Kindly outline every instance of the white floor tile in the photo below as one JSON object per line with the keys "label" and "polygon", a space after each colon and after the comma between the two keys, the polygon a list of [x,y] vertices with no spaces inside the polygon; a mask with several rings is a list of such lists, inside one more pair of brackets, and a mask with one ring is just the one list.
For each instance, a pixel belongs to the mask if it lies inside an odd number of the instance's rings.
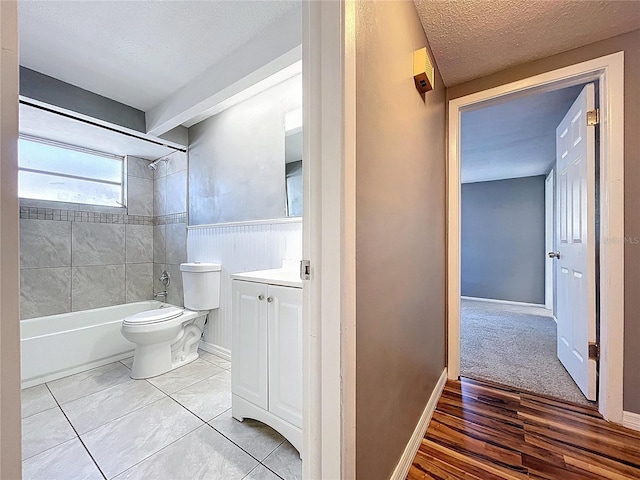
{"label": "white floor tile", "polygon": [[148,379],[149,382],[154,385],[167,394],[171,394],[190,386],[200,381],[224,371],[225,370],[201,359],[197,360],[159,376]]}
{"label": "white floor tile", "polygon": [[211,420],[231,407],[231,375],[227,370],[211,377],[194,384],[171,395],[175,400],[205,421]]}
{"label": "white floor tile", "polygon": [[[103,478],[95,460],[109,479],[119,474],[119,479],[145,479],[190,480],[195,478],[216,479],[278,480],[277,473],[286,479],[301,478],[301,464],[298,453],[273,429],[257,421],[238,422],[231,417],[231,383],[230,362],[202,351],[201,357],[190,364],[148,381],[129,379],[133,357],[59,380],[23,390],[23,467],[25,480],[90,480]],[[75,426],[92,455],[89,455],[74,431]],[[210,422],[210,427],[194,415]],[[256,459],[263,461],[269,468],[259,464]],[[56,404],[60,402],[64,413]]]}
{"label": "white floor tile", "polygon": [[262,462],[267,467],[285,480],[297,480],[302,478],[302,462],[298,452],[289,442],[285,441],[272,453]]}
{"label": "white floor tile", "polygon": [[128,381],[130,378],[130,370],[119,362],[113,363],[67,377],[48,383],[49,388],[59,403],[65,403],[76,399],[105,389],[111,386]]}
{"label": "white floor tile", "polygon": [[79,440],[75,438],[32,457],[23,462],[23,480],[102,480],[103,476]]}
{"label": "white floor tile", "polygon": [[32,415],[52,408],[57,406],[57,404],[46,385],[43,384],[22,390],[21,394],[22,396],[22,418],[24,418]]}
{"label": "white floor tile", "polygon": [[95,393],[61,405],[61,407],[78,433],[82,434],[167,396],[144,380],[130,380],[124,383],[118,384]]}
{"label": "white floor tile", "polygon": [[200,426],[202,422],[170,398],[166,397],[87,433],[80,436],[107,478],[111,478],[129,468]]}
{"label": "white floor tile", "polygon": [[40,413],[33,415],[22,420],[22,458],[26,459],[38,454],[50,448],[58,445],[76,437],[76,434],[58,406]]}
{"label": "white floor tile", "polygon": [[116,480],[145,480],[149,479],[160,480],[221,479],[228,480],[242,479],[259,463],[209,426],[205,425],[184,437],[120,475]]}
{"label": "white floor tile", "polygon": [[275,474],[263,465],[259,465],[246,476],[244,480],[281,480],[280,477]]}
{"label": "white floor tile", "polygon": [[216,355],[210,353],[203,350],[199,350],[199,354],[202,359],[218,366],[225,369],[231,369],[231,362]]}
{"label": "white floor tile", "polygon": [[262,461],[284,441],[284,437],[270,427],[263,423],[252,419],[245,419],[242,423],[231,416],[231,410],[227,410],[226,412],[220,415],[210,422],[211,426],[260,461]]}
{"label": "white floor tile", "polygon": [[133,361],[133,357],[129,357],[127,358],[120,361],[120,362],[128,368],[131,369],[132,367]]}

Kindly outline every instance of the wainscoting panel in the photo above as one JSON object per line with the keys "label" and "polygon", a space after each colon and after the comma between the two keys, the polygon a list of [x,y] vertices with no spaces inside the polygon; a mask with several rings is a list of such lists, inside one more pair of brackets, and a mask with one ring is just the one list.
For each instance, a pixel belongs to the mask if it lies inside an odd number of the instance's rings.
{"label": "wainscoting panel", "polygon": [[301,260],[302,252],[302,227],[301,218],[267,221],[198,226],[188,227],[187,249],[188,262],[203,262],[220,263],[222,267],[220,308],[211,315],[205,329],[204,348],[225,357],[230,356],[231,340],[231,273],[280,268],[283,259]]}

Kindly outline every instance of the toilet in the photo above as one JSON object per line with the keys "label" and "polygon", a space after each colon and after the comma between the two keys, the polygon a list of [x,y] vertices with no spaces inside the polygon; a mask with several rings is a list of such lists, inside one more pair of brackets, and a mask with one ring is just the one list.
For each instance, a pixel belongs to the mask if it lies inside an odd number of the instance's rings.
{"label": "toilet", "polygon": [[198,347],[208,312],[219,307],[221,266],[217,264],[195,262],[180,264],[183,283],[185,309],[164,303],[160,308],[146,311],[124,318],[120,329],[125,338],[136,345],[131,373],[132,379],[143,379],[157,376],[196,360],[198,356]]}

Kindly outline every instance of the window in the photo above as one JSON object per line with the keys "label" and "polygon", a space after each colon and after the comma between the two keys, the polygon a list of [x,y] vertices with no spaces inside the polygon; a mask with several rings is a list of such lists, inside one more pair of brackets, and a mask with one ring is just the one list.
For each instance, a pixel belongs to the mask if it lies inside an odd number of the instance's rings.
{"label": "window", "polygon": [[18,143],[19,151],[18,157],[19,175],[18,191],[21,198],[110,206],[124,206],[123,185],[124,157],[117,156],[33,138],[21,136]]}

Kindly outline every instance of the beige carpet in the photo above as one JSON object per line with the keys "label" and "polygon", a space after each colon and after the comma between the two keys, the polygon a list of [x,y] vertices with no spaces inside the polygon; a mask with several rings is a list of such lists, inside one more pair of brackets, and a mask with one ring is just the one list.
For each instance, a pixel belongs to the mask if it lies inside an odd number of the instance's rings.
{"label": "beige carpet", "polygon": [[461,374],[467,377],[487,380],[532,392],[550,396],[585,405],[590,405],[556,356],[556,325],[549,311],[544,308],[504,304],[463,299],[461,313]]}

